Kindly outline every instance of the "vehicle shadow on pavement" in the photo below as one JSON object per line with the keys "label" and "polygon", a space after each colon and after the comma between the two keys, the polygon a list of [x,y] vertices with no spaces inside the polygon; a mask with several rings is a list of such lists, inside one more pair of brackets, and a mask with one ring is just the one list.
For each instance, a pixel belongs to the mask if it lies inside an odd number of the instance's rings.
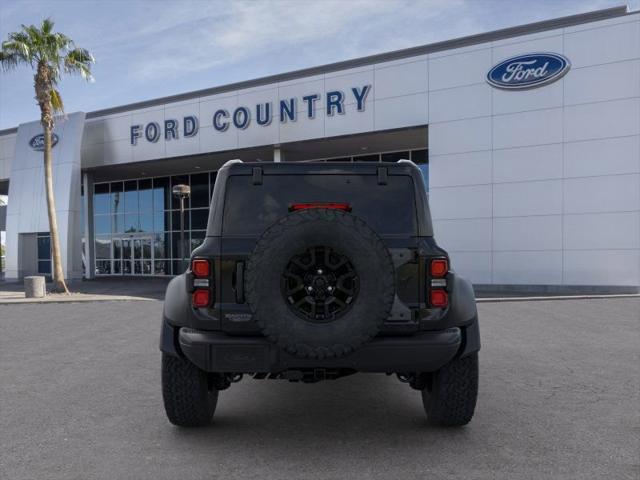
{"label": "vehicle shadow on pavement", "polygon": [[[213,424],[209,427],[198,429],[175,429],[175,434],[188,441],[192,439],[197,442],[222,437],[225,442],[235,438],[244,443],[252,436],[256,442],[262,437],[269,440],[268,448],[274,448],[274,444],[281,440],[283,448],[292,444],[309,442],[310,436],[317,445],[324,444],[326,448],[340,448],[339,442],[362,442],[364,438],[373,442],[376,435],[386,436],[389,442],[406,440],[406,435],[412,433],[419,434],[424,442],[424,433],[431,431],[437,436],[465,437],[467,428],[451,429],[432,427],[427,424],[420,393],[397,380],[395,376],[388,376],[381,374],[359,374],[336,380],[320,382],[315,384],[291,383],[279,380],[254,380],[246,377],[240,384],[233,384],[229,390],[221,392]],[[243,405],[243,398],[252,398],[251,403]]]}

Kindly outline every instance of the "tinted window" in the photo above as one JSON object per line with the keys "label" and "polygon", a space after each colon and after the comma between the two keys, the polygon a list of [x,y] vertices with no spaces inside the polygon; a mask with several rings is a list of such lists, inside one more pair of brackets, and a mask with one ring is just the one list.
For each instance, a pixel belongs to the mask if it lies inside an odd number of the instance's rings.
{"label": "tinted window", "polygon": [[202,174],[191,174],[191,208],[204,207],[208,207],[210,202],[209,193],[209,176],[206,172]]}
{"label": "tinted window", "polygon": [[413,183],[410,176],[389,176],[387,185],[379,185],[375,175],[264,175],[262,185],[253,185],[250,176],[230,176],[227,185],[227,193],[224,207],[223,232],[227,235],[235,235],[260,234],[270,225],[287,214],[292,203],[324,202],[342,202],[351,204],[352,213],[362,218],[379,234],[404,234],[415,235],[417,230]]}

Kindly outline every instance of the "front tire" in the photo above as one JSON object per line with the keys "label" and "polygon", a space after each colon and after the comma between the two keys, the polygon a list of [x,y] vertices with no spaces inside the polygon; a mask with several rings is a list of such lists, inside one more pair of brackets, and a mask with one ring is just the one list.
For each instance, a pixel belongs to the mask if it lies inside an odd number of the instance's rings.
{"label": "front tire", "polygon": [[422,391],[423,404],[429,424],[436,426],[463,426],[470,422],[474,413],[478,391],[478,353],[455,359],[429,376],[426,387]]}
{"label": "front tire", "polygon": [[175,425],[183,427],[190,427],[205,426],[210,424],[217,405],[218,392],[207,374],[185,359],[162,353],[162,389],[165,411],[170,422]]}

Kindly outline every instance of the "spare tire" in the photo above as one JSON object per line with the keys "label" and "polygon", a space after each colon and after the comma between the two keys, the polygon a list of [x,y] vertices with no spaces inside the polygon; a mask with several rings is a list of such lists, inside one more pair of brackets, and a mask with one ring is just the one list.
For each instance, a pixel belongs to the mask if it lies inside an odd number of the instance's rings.
{"label": "spare tire", "polygon": [[373,338],[379,331],[383,322],[389,315],[395,295],[395,274],[390,254],[380,238],[362,219],[340,210],[313,208],[291,213],[267,229],[260,238],[247,264],[245,286],[246,297],[255,319],[268,339],[290,353],[302,357],[319,358],[344,356]]}

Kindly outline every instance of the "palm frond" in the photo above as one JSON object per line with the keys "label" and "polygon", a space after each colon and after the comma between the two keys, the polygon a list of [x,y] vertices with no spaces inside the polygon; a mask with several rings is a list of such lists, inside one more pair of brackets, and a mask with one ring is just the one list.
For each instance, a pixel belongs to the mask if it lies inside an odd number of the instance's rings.
{"label": "palm frond", "polygon": [[41,30],[43,34],[47,35],[51,34],[52,30],[53,30],[54,24],[53,20],[49,17],[43,19],[40,30]]}
{"label": "palm frond", "polygon": [[64,67],[66,72],[71,73],[77,73],[90,82],[93,78],[91,74],[91,64],[95,63],[95,60],[88,50],[81,48],[75,48],[67,53],[64,60]]}
{"label": "palm frond", "polygon": [[55,113],[63,113],[64,111],[64,107],[62,99],[60,94],[58,90],[56,89],[52,89],[51,92],[51,102],[53,109]]}
{"label": "palm frond", "polygon": [[32,63],[32,50],[29,43],[25,39],[18,36],[14,36],[18,38],[12,38],[2,43],[2,51],[7,54],[14,55],[28,63]]}
{"label": "palm frond", "polygon": [[6,72],[15,68],[19,65],[21,60],[22,60],[20,56],[13,53],[6,52],[4,51],[0,51],[0,65],[2,65],[2,69]]}
{"label": "palm frond", "polygon": [[27,35],[30,43],[33,47],[40,46],[44,46],[44,36],[40,30],[34,25],[30,25],[28,26],[23,24],[22,27],[23,32]]}
{"label": "palm frond", "polygon": [[74,42],[67,36],[61,33],[55,33],[52,35],[55,41],[55,45],[56,45],[58,49],[67,50],[71,50],[75,48]]}

